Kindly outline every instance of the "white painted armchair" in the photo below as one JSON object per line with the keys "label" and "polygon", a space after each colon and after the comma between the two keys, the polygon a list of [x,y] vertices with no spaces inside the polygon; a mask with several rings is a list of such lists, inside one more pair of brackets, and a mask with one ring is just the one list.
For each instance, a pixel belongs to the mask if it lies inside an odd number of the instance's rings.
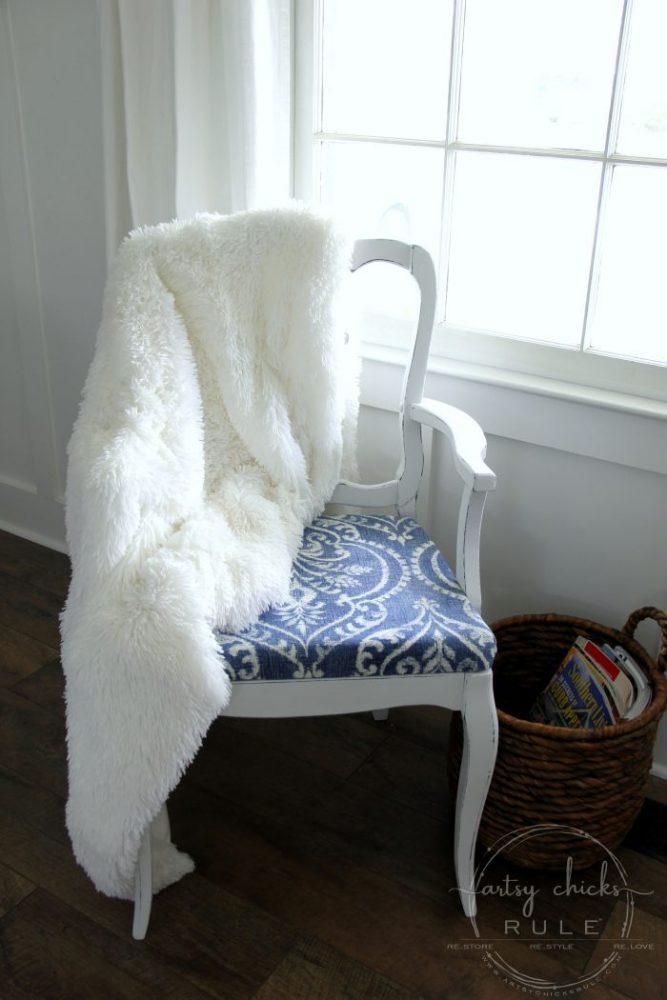
{"label": "white painted armchair", "polygon": [[[217,633],[224,664],[233,681],[233,693],[226,715],[250,717],[284,717],[372,711],[378,720],[392,707],[419,704],[438,705],[461,711],[464,724],[464,746],[455,817],[455,869],[463,910],[468,917],[475,916],[474,857],[479,822],[494,767],[497,745],[497,723],[490,669],[495,650],[493,635],[478,614],[481,604],[479,561],[480,528],[486,494],[495,487],[495,476],[485,463],[486,438],[472,417],[444,403],[422,397],[435,307],[435,275],[430,255],[420,247],[389,240],[366,240],[356,243],[352,270],[379,259],[403,267],[416,279],[421,295],[419,319],[400,409],[401,462],[394,480],[374,485],[339,482],[331,503],[355,508],[357,513],[321,516],[305,531],[303,544],[294,566],[290,603],[265,613],[256,625],[238,634]],[[459,514],[455,576],[415,518],[415,504],[423,469],[422,424],[447,436],[464,487]],[[150,830],[143,839],[136,871],[133,937],[141,940],[146,934],[152,903]],[[164,809],[154,824],[169,823]],[[392,514],[370,513],[374,509],[392,509]]]}

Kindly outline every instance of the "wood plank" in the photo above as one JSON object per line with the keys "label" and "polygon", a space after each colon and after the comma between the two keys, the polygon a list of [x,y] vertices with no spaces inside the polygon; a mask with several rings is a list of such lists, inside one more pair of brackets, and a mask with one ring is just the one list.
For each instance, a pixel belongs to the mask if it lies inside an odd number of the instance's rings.
{"label": "wood plank", "polygon": [[390,730],[418,744],[429,748],[437,752],[446,753],[449,737],[449,728],[452,712],[444,707],[427,706],[409,706],[392,709],[386,724]]}
{"label": "wood plank", "polygon": [[0,841],[6,863],[25,877],[29,875],[41,887],[132,947],[148,949],[153,959],[200,990],[216,997],[245,998],[252,996],[294,945],[297,936],[288,925],[195,873],[155,897],[149,935],[143,945],[135,945],[130,938],[132,910],[131,903],[108,898],[97,892],[83,871],[78,867],[68,844],[50,838],[14,814],[0,811]]}
{"label": "wood plank", "polygon": [[[484,1000],[516,995],[516,990],[499,982],[475,955],[456,949],[471,933],[455,894],[452,855],[452,811],[444,779],[449,713],[440,708],[393,709],[387,723],[376,723],[367,715],[296,720],[219,720],[172,798],[172,821],[176,842],[195,857],[199,871],[156,896],[148,940],[140,945],[130,939],[131,904],[99,895],[73,858],[64,820],[66,777],[62,673],[57,660],[57,618],[66,587],[66,559],[21,540],[0,538],[0,748],[0,926],[8,934],[10,965],[0,957],[0,996],[5,1000],[28,996],[71,998],[94,996],[236,997],[411,996]],[[663,995],[653,975],[665,950],[667,880],[661,812],[649,803],[629,842],[617,852],[633,888],[652,894],[637,897],[638,928],[653,936],[657,951],[623,955],[617,979],[594,988],[595,999]],[[561,982],[591,966],[597,945],[592,940],[558,956],[531,951],[524,942],[510,942],[508,955],[520,970]],[[514,912],[503,901],[487,897],[480,902],[479,928],[491,930]],[[613,930],[613,901],[586,900],[586,915],[604,918]],[[577,903],[568,901],[568,919],[577,920]],[[530,875],[546,891],[549,875]]]}
{"label": "wood plank", "polygon": [[169,979],[162,971],[146,962],[140,949],[132,948],[130,941],[125,944],[41,889],[37,889],[0,921],[0,940],[2,944],[2,976],[6,984],[25,995],[50,1000],[87,1000],[101,998],[132,1000],[154,1000],[156,995],[202,1000],[204,994],[193,991],[178,992],[181,984]]}
{"label": "wood plank", "polygon": [[[408,989],[426,996],[440,996],[444,969],[449,961],[446,945],[456,935],[469,932],[469,927],[447,885],[442,886],[442,902],[436,903],[348,859],[343,851],[330,854],[317,844],[311,850],[304,846],[315,832],[302,814],[286,829],[279,829],[255,818],[244,818],[239,808],[228,801],[217,801],[185,779],[172,798],[172,823],[177,842],[192,853],[204,878],[254,903],[307,936],[314,935],[340,951]],[[458,965],[462,976],[469,977],[468,967]],[[450,981],[457,983],[458,972]]]}
{"label": "wood plank", "polygon": [[618,949],[620,957],[604,978],[605,984],[633,1000],[640,997],[661,1000],[667,999],[667,977],[665,973],[665,956],[667,952],[667,922],[645,911],[640,904],[635,906],[628,938],[622,937],[622,928],[625,917],[626,906],[624,901],[617,903],[604,932],[606,940],[600,942],[589,963],[589,970],[597,969],[615,945]]}
{"label": "wood plank", "polygon": [[[107,930],[97,923],[50,894],[40,889],[29,911],[25,907],[22,915],[38,925],[51,921],[59,923],[64,929],[68,940],[84,946],[92,953],[95,963],[101,958],[152,990],[151,995],[180,1000],[203,1000],[210,997],[229,996],[228,988],[211,982],[209,990],[200,989],[192,983],[179,971],[177,956],[167,962],[152,948],[145,943],[138,943],[132,940],[129,933],[121,936]],[[225,941],[218,941],[219,949],[225,948]],[[248,989],[255,989],[254,982]]]}
{"label": "wood plank", "polygon": [[0,623],[0,687],[10,687],[26,678],[54,659],[57,655],[57,648],[46,645]]}
{"label": "wood plank", "polygon": [[[550,935],[563,941],[568,933],[572,938],[567,943],[570,950],[558,953],[558,962],[563,970],[570,969],[576,979],[591,969],[592,956],[599,955],[600,938],[607,935],[606,928],[616,909],[618,899],[611,896],[572,894],[566,899],[553,893],[554,887],[564,883],[564,870],[550,873],[519,868],[500,858],[491,865],[485,884],[502,885],[506,876],[516,880],[514,884],[534,887],[539,895],[534,914],[538,921],[547,920]],[[640,906],[665,905],[664,880],[667,875],[667,865],[642,871],[641,866],[655,864],[652,860],[623,848],[615,852],[628,874],[628,885],[637,892],[636,901]],[[530,921],[521,917],[520,903],[487,896],[479,901],[478,926],[482,939],[491,940],[499,936],[503,938],[503,957],[511,944],[505,933],[504,919],[519,920],[521,932],[531,936]],[[601,867],[600,863],[583,871],[573,873],[573,884],[593,888],[600,883]],[[516,967],[536,975],[545,974],[534,963],[544,959],[526,958],[519,953]],[[615,869],[610,865],[605,880],[612,885],[620,883]],[[597,921],[590,937],[583,936],[584,921]],[[609,988],[619,988],[605,976],[604,983]],[[600,987],[596,986],[593,995],[597,997]]]}
{"label": "wood plank", "polygon": [[352,777],[352,784],[392,799],[398,803],[425,813],[440,820],[453,808],[449,792],[446,773],[447,756],[443,750],[438,752],[403,737],[398,731],[394,731],[368,758]]}
{"label": "wood plank", "polygon": [[64,597],[49,590],[35,585],[26,580],[8,573],[0,568],[0,623],[57,650],[60,646],[59,617],[64,601]]}
{"label": "wood plank", "polygon": [[69,584],[70,574],[70,561],[66,555],[5,531],[0,531],[0,566],[3,572],[43,589],[51,591],[64,601]]}
{"label": "wood plank", "polygon": [[314,802],[305,839],[313,850],[336,857],[344,856],[356,863],[396,881],[439,902],[452,897],[448,889],[455,884],[453,866],[453,812],[445,812],[437,819],[364,788],[346,782],[326,796],[319,796]]}
{"label": "wood plank", "polygon": [[[427,997],[498,997],[498,983],[475,955],[449,949],[451,945],[471,937],[471,926],[460,911],[450,859],[445,861],[448,871],[438,888],[438,901],[393,880],[392,864],[380,874],[382,852],[377,843],[369,845],[369,857],[361,860],[341,845],[320,841],[317,826],[302,811],[296,824],[276,825],[269,816],[244,815],[240,806],[220,801],[188,783],[187,778],[173,795],[172,821],[177,841],[197,859],[200,871],[209,880],[256,904],[296,927],[303,935],[312,935],[405,988]],[[568,968],[550,954],[532,953],[526,944],[510,944],[512,955],[526,970],[555,976]],[[583,951],[573,959],[577,971],[589,955]],[[422,846],[417,839],[412,846],[413,855],[418,855]],[[604,991],[599,998],[615,995]]]}
{"label": "wood plank", "polygon": [[275,750],[270,755],[254,741],[225,727],[225,720],[218,720],[213,726],[204,746],[187,772],[187,780],[227,803],[237,805],[248,820],[259,825],[272,838],[312,857],[339,856],[368,867],[440,901],[446,892],[443,886],[452,884],[452,849],[453,815],[444,811],[438,821],[364,788],[339,780],[307,761],[299,760]]}
{"label": "wood plank", "polygon": [[35,884],[21,875],[0,863],[0,918],[8,912],[35,889]]}
{"label": "wood plank", "polygon": [[261,812],[268,810],[283,813],[302,808],[316,796],[329,794],[343,782],[341,778],[301,757],[296,757],[279,749],[275,746],[270,749],[242,729],[229,726],[227,719],[220,718],[213,723],[199,752],[187,771],[189,779],[219,796],[253,806]]}
{"label": "wood plank", "polygon": [[[530,950],[525,943],[504,939],[496,944],[498,953],[509,968],[515,970],[516,975],[510,978],[503,972],[485,963],[479,952],[468,953],[468,959],[459,959],[468,962],[471,974],[467,989],[461,996],[469,998],[500,996],[504,998],[526,996],[549,998],[566,997],[590,997],[594,1000],[624,1000],[624,995],[605,980],[588,988],[580,988],[576,985],[586,974],[582,972],[574,974],[563,965],[560,954],[549,951]],[[552,985],[542,989],[533,986],[530,982],[531,978]],[[443,989],[441,996],[443,1000],[451,995]],[[639,1000],[640,994],[636,994],[634,1000]]]}
{"label": "wood plank", "polygon": [[69,845],[69,839],[65,825],[65,802],[63,797],[48,789],[34,785],[2,766],[0,761],[0,799],[3,809],[17,817],[29,828],[33,828],[65,845]]}
{"label": "wood plank", "polygon": [[[482,885],[496,889],[508,885],[535,891],[534,912],[528,917],[521,911],[526,899],[479,894],[477,924],[481,939],[491,941],[498,939],[502,941],[502,953],[513,950],[514,925],[519,927],[516,936],[522,938],[522,947],[517,950],[517,961],[522,962],[521,969],[538,975],[547,958],[554,958],[554,952],[533,954],[529,944],[541,944],[541,935],[534,930],[532,924],[533,916],[539,931],[546,920],[545,937],[567,945],[567,950],[559,951],[556,957],[558,965],[563,971],[568,970],[575,978],[583,973],[596,947],[598,938],[584,933],[586,920],[597,922],[589,925],[600,933],[611,915],[616,901],[612,898],[573,894],[567,898],[553,890],[563,886],[565,879],[565,868],[550,872],[524,869],[510,863],[506,858],[498,857],[486,868]],[[572,881],[594,887],[599,883],[599,865],[582,872],[575,872]],[[526,947],[531,954],[525,954]]]}
{"label": "wood plank", "polygon": [[352,774],[387,737],[387,729],[383,723],[376,723],[368,713],[353,715],[343,715],[279,719],[260,719],[224,718],[224,726],[228,731],[241,733],[260,744],[274,747],[287,754],[307,761],[337,776],[345,778]]}
{"label": "wood plank", "polygon": [[[235,968],[265,971],[270,961],[261,961],[247,948],[268,947],[278,927],[282,936],[293,927],[308,937],[315,933],[353,958],[416,991],[413,977],[427,985],[433,976],[439,983],[451,933],[469,932],[455,897],[443,888],[444,904],[438,905],[340,857],[323,855],[320,848],[304,857],[301,842],[294,842],[294,821],[276,838],[274,829],[253,819],[245,822],[231,802],[216,799],[185,779],[170,801],[175,842],[193,854],[200,870],[156,897],[148,942],[163,954],[183,963],[183,972],[193,963],[192,975],[220,978],[223,973],[212,962],[226,964],[234,957]],[[63,828],[56,830],[58,841],[39,830],[57,828],[60,803],[46,791],[33,789],[11,776],[5,776],[0,792],[10,808],[0,815],[0,840],[7,863],[108,928],[125,935],[129,933],[130,905],[100,896],[74,862]],[[245,926],[239,918],[240,900],[249,901],[252,915],[259,906],[263,912],[259,927],[256,915]],[[240,935],[242,947],[233,942]]]}
{"label": "wood plank", "polygon": [[49,711],[62,716],[64,711],[65,703],[65,680],[60,660],[56,657],[51,659],[48,663],[13,686],[12,690],[23,697]]}
{"label": "wood plank", "polygon": [[66,740],[64,714],[59,716],[44,709],[11,690],[0,688],[0,760],[3,766],[19,775],[27,781],[51,790],[65,798],[67,792]]}
{"label": "wood plank", "polygon": [[[177,842],[198,855],[201,876],[191,876],[157,897],[149,940],[165,961],[174,960],[184,975],[203,977],[196,985],[224,982],[230,991],[230,974],[222,974],[217,964],[208,967],[213,952],[216,963],[230,957],[229,945],[221,950],[220,942],[232,940],[238,923],[233,917],[225,927],[223,916],[231,892],[265,909],[281,927],[296,925],[304,935],[315,935],[408,989],[429,996],[491,997],[497,985],[482,966],[468,957],[447,953],[447,944],[471,933],[452,893],[448,910],[337,856],[306,858],[300,844],[292,844],[287,830],[284,843],[276,844],[271,832],[256,823],[242,824],[235,808],[191,785],[190,791],[199,801],[184,801],[184,811],[172,809]],[[47,815],[46,792],[23,785],[21,794],[11,798],[12,807],[22,812],[22,818],[13,822],[8,813],[0,818],[0,841],[10,864],[120,936],[129,935],[130,905],[99,896],[76,866],[67,845],[36,834],[29,826]],[[200,832],[198,842],[183,840],[184,819]],[[242,970],[250,956],[236,947],[235,961]],[[246,932],[254,941],[267,939],[265,928],[255,926],[254,933]],[[204,857],[196,849],[207,841]],[[182,927],[189,941],[182,942]],[[265,974],[270,962],[260,967]]]}
{"label": "wood plank", "polygon": [[353,961],[314,939],[298,943],[269,978],[256,995],[256,1000],[325,1000],[335,998],[342,1000],[360,1000],[365,997],[374,1000],[415,1000],[417,994],[398,986],[359,963]]}
{"label": "wood plank", "polygon": [[637,896],[637,902],[645,912],[667,921],[667,866],[664,862],[626,847],[620,847],[615,853],[626,872],[628,886],[642,894]]}

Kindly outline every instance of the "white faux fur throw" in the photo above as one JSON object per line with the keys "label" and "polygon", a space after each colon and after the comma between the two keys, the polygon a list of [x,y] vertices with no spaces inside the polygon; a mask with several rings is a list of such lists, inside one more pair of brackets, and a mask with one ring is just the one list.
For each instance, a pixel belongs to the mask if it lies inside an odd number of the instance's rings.
{"label": "white faux fur throw", "polygon": [[[121,246],[108,280],[101,328],[70,445],[66,502],[67,535],[74,574],[62,621],[62,654],[66,683],[69,792],[67,823],[77,859],[103,893],[131,899],[140,839],[199,748],[210,723],[227,706],[232,691],[211,629],[215,624],[234,631],[252,622],[268,605],[286,599],[291,568],[305,525],[321,511],[340,475],[352,475],[356,396],[355,367],[340,324],[337,303],[349,262],[349,248],[327,219],[298,206],[226,216],[206,215],[136,231]],[[154,891],[178,879],[194,865],[164,837],[153,844]]]}

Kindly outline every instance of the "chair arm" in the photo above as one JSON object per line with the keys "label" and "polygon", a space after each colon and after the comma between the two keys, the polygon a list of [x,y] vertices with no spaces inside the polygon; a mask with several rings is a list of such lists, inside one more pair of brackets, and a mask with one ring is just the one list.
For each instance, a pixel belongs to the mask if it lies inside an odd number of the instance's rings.
{"label": "chair arm", "polygon": [[425,398],[420,403],[410,404],[409,414],[412,419],[428,426],[446,435],[452,447],[457,470],[468,487],[475,492],[486,492],[494,489],[496,485],[496,477],[492,470],[485,464],[486,446],[486,438],[479,424],[469,415],[460,409],[436,400]]}

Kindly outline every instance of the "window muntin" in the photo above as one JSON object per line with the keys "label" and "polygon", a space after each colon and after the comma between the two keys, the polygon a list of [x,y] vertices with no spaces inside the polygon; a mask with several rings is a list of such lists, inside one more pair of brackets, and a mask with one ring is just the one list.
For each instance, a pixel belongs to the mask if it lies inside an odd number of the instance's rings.
{"label": "window muntin", "polygon": [[621,105],[620,126],[616,149],[620,153],[635,156],[667,158],[667,59],[665,53],[667,41],[667,3],[663,0],[635,0],[629,30],[629,45]]}
{"label": "window muntin", "polygon": [[461,66],[461,89],[457,138],[464,142],[511,146],[592,150],[603,151],[612,88],[622,5],[621,0],[559,0],[547,3],[528,0],[467,0]]}
{"label": "window muntin", "polygon": [[[338,0],[323,5],[321,45],[322,73],[321,111],[323,130],[373,136],[444,140],[445,135],[452,8],[451,0]],[[396,52],[401,52],[400,64],[396,59]]]}
{"label": "window muntin", "polygon": [[667,363],[667,332],[665,321],[667,314],[667,273],[665,267],[667,256],[667,170],[652,167],[620,164],[613,167],[608,203],[604,220],[605,230],[600,257],[599,278],[590,328],[590,348],[597,352]]}
{"label": "window muntin", "polygon": [[437,259],[439,250],[441,227],[442,180],[444,168],[444,151],[439,148],[424,148],[394,143],[341,141],[323,141],[320,148],[321,176],[320,198],[323,204],[336,210],[338,217],[347,228],[359,238],[379,236],[420,243]]}
{"label": "window muntin", "polygon": [[[667,247],[659,237],[663,222],[635,219],[631,242],[644,248],[632,255],[621,231],[633,185],[619,179],[624,171],[648,171],[667,179],[666,164],[644,152],[626,122],[635,122],[635,135],[651,134],[654,154],[660,147],[661,117],[654,107],[667,110],[662,62],[656,65],[656,91],[650,116],[633,109],[633,79],[649,21],[655,33],[661,18],[660,0],[572,0],[535,4],[533,0],[455,0],[444,2],[321,0],[317,29],[315,123],[310,135],[315,196],[342,214],[355,236],[389,236],[423,243],[433,254],[440,277],[439,329],[434,348],[455,357],[594,384],[615,387],[667,398],[663,364],[667,305],[653,276],[667,272]],[[505,11],[504,39],[515,33],[515,49],[545,46],[550,34],[562,47],[571,33],[578,33],[559,82],[553,58],[539,78],[535,58],[518,58],[510,82],[492,79],[500,91],[534,75],[533,116],[508,116],[500,129],[500,115],[482,114],[469,99],[475,53],[475,32],[491,9]],[[395,345],[408,341],[399,321],[403,311],[381,296],[380,316],[369,316],[369,340]],[[327,81],[349,76],[346,98],[327,98]],[[493,162],[498,170],[492,181],[502,203],[494,205],[482,183]],[[550,13],[546,33],[529,12],[537,7]],[[639,295],[643,303],[634,318],[643,324],[640,335],[629,319]],[[585,38],[595,49],[594,58],[584,66]],[[443,97],[442,65],[449,70],[447,97]],[[661,181],[646,186],[661,198]],[[345,36],[353,31],[354,45],[346,47]],[[499,21],[493,32],[501,50]]]}
{"label": "window muntin", "polygon": [[574,347],[580,344],[582,317],[586,298],[600,169],[599,164],[584,161],[491,153],[456,152],[453,165],[454,188],[445,319],[448,324]]}

